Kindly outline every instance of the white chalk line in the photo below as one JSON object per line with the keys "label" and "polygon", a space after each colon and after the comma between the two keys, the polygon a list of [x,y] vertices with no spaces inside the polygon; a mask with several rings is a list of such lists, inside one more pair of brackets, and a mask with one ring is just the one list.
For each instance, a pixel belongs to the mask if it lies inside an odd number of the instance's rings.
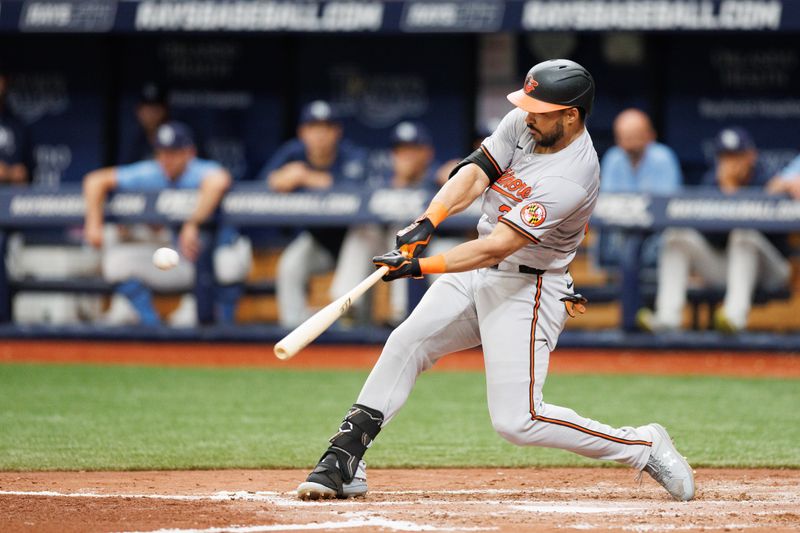
{"label": "white chalk line", "polygon": [[[351,518],[343,521],[303,524],[277,524],[253,526],[228,526],[221,528],[193,529],[158,529],[153,533],[220,533],[227,532],[242,533],[278,531],[295,531],[331,529],[347,529],[359,527],[377,527],[399,531],[483,531],[497,529],[482,527],[441,527],[407,521],[393,520],[362,511],[350,513]],[[190,501],[231,501],[239,500],[267,502],[283,506],[300,506],[309,505],[319,507],[319,503],[286,499],[276,492],[259,492],[255,493],[243,491],[231,492],[220,492],[210,495],[125,494],[111,494],[87,492],[67,493],[52,491],[8,491],[0,490],[0,495],[109,499],[114,498],[148,499]]]}
{"label": "white chalk line", "polygon": [[[499,500],[453,501],[426,498],[409,501],[386,502],[352,499],[326,503],[335,507],[348,506],[393,507],[423,504],[440,506],[453,505],[507,506],[510,510],[546,514],[603,514],[613,513],[624,514],[650,510],[650,507],[630,506],[631,502],[603,506],[581,502],[554,503],[525,500]],[[293,492],[260,491],[222,491],[212,494],[152,494],[76,492],[70,493],[51,491],[18,491],[0,490],[0,495],[105,499],[119,498],[188,501],[247,501],[268,503],[281,507],[320,507],[326,502],[302,501],[296,499]],[[199,529],[160,529],[150,533],[220,533],[228,531],[236,533],[251,533],[277,531],[305,531],[329,529],[348,529],[360,527],[379,527],[399,531],[478,531],[497,528],[470,528],[442,527],[388,519],[365,511],[352,511],[349,516],[358,518],[342,521],[304,524],[278,524]],[[525,493],[523,491],[509,489],[466,489],[462,490],[432,490],[371,491],[372,495],[483,495],[492,496]],[[625,530],[646,533],[656,531],[685,530],[695,529],[698,525],[636,524],[621,527]],[[719,526],[732,529],[755,528],[756,524],[741,523]],[[731,504],[730,500],[702,500],[703,506],[714,506],[718,504]],[[786,504],[786,501],[750,499],[747,503]],[[577,529],[595,529],[600,526],[587,523],[569,525]],[[651,502],[660,506],[687,505],[663,502]],[[776,513],[783,511],[763,511],[755,513],[762,515]],[[501,516],[507,513],[490,513]]]}
{"label": "white chalk line", "polygon": [[602,514],[606,513],[625,514],[646,510],[646,507],[627,507],[605,506],[578,504],[572,503],[558,504],[528,503],[521,505],[518,501],[509,505],[510,509],[532,513],[579,514]]}
{"label": "white chalk line", "polygon": [[696,524],[674,525],[666,524],[662,525],[648,524],[642,524],[622,526],[621,529],[627,531],[633,531],[639,533],[646,533],[662,531],[694,531],[707,529],[718,530],[726,530],[747,529],[759,527],[764,527],[761,525],[755,524],[734,523],[716,526],[701,526]]}
{"label": "white chalk line", "polygon": [[490,528],[468,527],[464,528],[446,527],[439,527],[406,521],[392,520],[377,516],[368,516],[364,518],[349,519],[341,522],[328,522],[305,524],[279,524],[269,525],[217,527],[201,529],[164,529],[145,531],[125,532],[129,533],[254,533],[276,531],[300,531],[342,529],[369,527],[388,529],[396,531],[484,531],[498,529],[494,527]]}
{"label": "white chalk line", "polygon": [[[271,503],[278,506],[318,506],[326,501],[304,501],[297,499],[294,492],[260,491],[221,491],[211,494],[195,494],[119,493],[37,491],[20,491],[0,490],[0,495],[46,497],[89,498],[123,498],[192,501],[247,501]],[[456,502],[448,500],[432,499],[427,496],[479,495],[489,496],[510,495],[529,496],[525,499],[503,500],[478,500],[474,502],[483,505],[503,505],[511,503],[527,505],[550,505],[549,503],[529,499],[532,494],[517,490],[497,489],[471,489],[467,490],[430,490],[369,491],[370,496],[426,496],[422,499],[402,501],[380,501],[357,499],[338,500],[327,502],[339,506],[353,505],[387,506],[417,504],[421,503],[445,505],[455,503],[460,505],[473,503],[470,499]],[[792,498],[748,499],[746,503],[783,504],[800,499]],[[713,500],[705,499],[697,502],[707,505],[722,504],[730,504],[731,500]],[[563,491],[558,492],[576,495],[585,493],[579,490]],[[673,502],[654,502],[656,504],[665,504]],[[556,491],[535,491],[549,493]]]}
{"label": "white chalk line", "polygon": [[[319,508],[325,502],[309,501],[302,501],[292,497],[287,497],[277,492],[220,492],[210,495],[124,494],[113,494],[86,492],[66,493],[50,491],[0,491],[0,495],[9,495],[43,497],[90,498],[101,499],[118,498],[190,501],[244,501],[269,503],[278,507],[300,508],[305,507]],[[451,505],[508,506],[513,510],[520,510],[528,512],[581,514],[590,513],[629,512],[627,508],[619,508],[616,512],[614,507],[584,506],[580,504],[570,506],[561,504],[554,505],[535,501],[522,500],[506,501],[499,500],[451,501],[425,498],[406,501],[369,501],[353,499],[329,502],[337,507],[347,506],[392,507],[400,507],[416,505],[446,506]],[[632,510],[644,509],[640,507]]]}

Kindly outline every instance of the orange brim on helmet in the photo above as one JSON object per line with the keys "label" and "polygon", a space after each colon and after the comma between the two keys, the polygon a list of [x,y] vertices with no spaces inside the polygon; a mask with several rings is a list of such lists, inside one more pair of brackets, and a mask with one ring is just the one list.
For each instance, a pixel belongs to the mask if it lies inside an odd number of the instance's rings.
{"label": "orange brim on helmet", "polygon": [[524,89],[520,89],[507,95],[507,98],[511,103],[525,111],[533,113],[546,113],[554,111],[566,109],[574,106],[549,103],[534,98],[525,93]]}

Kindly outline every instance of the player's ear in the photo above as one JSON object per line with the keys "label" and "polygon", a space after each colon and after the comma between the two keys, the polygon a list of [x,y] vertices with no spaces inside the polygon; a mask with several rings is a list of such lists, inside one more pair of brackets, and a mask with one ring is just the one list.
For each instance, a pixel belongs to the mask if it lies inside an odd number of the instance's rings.
{"label": "player's ear", "polygon": [[580,114],[578,108],[572,107],[565,110],[566,119],[568,124],[571,125],[579,121],[580,119]]}

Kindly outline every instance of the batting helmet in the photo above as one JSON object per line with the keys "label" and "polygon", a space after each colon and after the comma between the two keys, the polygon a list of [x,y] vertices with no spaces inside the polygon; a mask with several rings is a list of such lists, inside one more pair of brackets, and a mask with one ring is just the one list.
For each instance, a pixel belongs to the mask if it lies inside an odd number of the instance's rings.
{"label": "batting helmet", "polygon": [[595,87],[593,78],[586,69],[574,61],[563,59],[556,59],[542,62],[531,68],[526,77],[523,88],[508,95],[508,100],[518,107],[526,111],[536,113],[543,113],[573,107],[583,108],[587,115],[591,113],[593,103]]}

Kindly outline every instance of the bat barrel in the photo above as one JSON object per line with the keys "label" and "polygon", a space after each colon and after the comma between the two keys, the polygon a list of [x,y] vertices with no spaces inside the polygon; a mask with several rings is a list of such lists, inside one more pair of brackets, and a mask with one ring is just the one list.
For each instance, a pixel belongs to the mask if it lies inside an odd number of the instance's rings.
{"label": "bat barrel", "polygon": [[325,307],[308,319],[278,342],[274,348],[274,353],[279,359],[284,360],[291,358],[315,339],[348,310],[354,301],[379,280],[388,271],[388,267],[384,266],[375,271],[347,293]]}

